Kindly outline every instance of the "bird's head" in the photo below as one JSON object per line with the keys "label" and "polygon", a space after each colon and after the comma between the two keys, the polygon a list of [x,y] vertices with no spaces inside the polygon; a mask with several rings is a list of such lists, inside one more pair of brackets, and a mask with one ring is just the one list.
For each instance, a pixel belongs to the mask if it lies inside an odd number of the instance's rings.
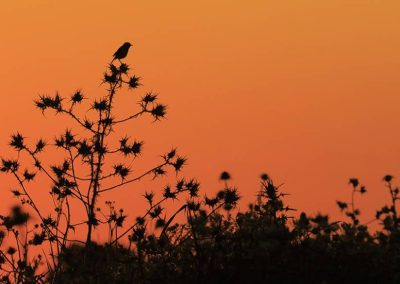
{"label": "bird's head", "polygon": [[124,45],[130,47],[133,45],[129,42],[125,42]]}

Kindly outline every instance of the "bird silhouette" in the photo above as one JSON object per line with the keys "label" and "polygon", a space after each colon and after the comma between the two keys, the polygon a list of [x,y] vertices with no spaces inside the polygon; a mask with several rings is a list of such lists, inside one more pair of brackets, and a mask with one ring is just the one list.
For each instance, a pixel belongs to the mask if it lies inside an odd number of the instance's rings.
{"label": "bird silhouette", "polygon": [[129,49],[132,45],[130,42],[126,42],[120,47],[119,47],[117,51],[113,54],[113,58],[112,62],[117,59],[120,60],[126,57],[128,53]]}

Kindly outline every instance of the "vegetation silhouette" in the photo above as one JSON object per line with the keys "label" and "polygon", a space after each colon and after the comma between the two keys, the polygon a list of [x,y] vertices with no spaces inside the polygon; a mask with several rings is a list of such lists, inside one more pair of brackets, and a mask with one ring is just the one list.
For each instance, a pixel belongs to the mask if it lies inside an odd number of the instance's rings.
{"label": "vegetation silhouette", "polygon": [[[137,111],[123,118],[118,118],[114,102],[123,89],[136,90],[140,85],[140,77],[130,74],[130,66],[122,61],[128,54],[130,43],[125,43],[115,52],[102,80],[107,87],[107,95],[92,100],[86,116],[80,117],[78,107],[87,99],[79,89],[67,99],[57,94],[52,96],[42,95],[35,101],[36,107],[43,112],[51,110],[71,118],[80,129],[79,133],[68,128],[51,143],[39,138],[31,147],[21,133],[11,135],[10,145],[16,152],[16,158],[1,158],[0,171],[14,176],[19,188],[10,190],[21,205],[12,208],[9,214],[0,216],[0,283],[266,283],[400,283],[400,229],[397,202],[400,197],[391,175],[384,176],[383,181],[390,195],[390,202],[375,213],[381,227],[372,234],[367,225],[360,222],[360,212],[355,203],[356,195],[367,193],[356,177],[349,180],[352,189],[350,202],[337,201],[338,208],[343,211],[349,221],[331,221],[328,215],[309,216],[302,211],[297,218],[291,215],[294,209],[285,204],[284,195],[267,174],[260,175],[260,187],[256,200],[243,212],[237,211],[236,206],[240,199],[238,189],[230,184],[231,176],[228,172],[221,172],[220,179],[223,188],[211,197],[200,194],[200,184],[194,179],[176,178],[174,185],[167,185],[157,193],[146,191],[143,195],[147,210],[130,225],[124,210],[116,208],[114,202],[106,201],[105,208],[99,205],[101,195],[131,184],[148,176],[155,178],[165,175],[170,171],[180,172],[186,161],[174,148],[162,155],[160,163],[134,176],[132,167],[139,159],[143,149],[143,141],[131,140],[127,134],[119,137],[117,145],[113,145],[117,125],[149,115],[157,122],[166,116],[166,106],[158,102],[158,95],[148,92],[139,99]],[[55,206],[50,213],[39,207],[30,193],[39,174],[51,183],[49,194]],[[43,157],[49,147],[55,147],[65,155],[58,164],[45,165]],[[109,240],[101,245],[93,242],[93,230],[104,225],[108,230]],[[80,219],[70,208],[79,205],[86,215]],[[72,238],[76,230],[84,230],[86,237],[78,240]],[[166,205],[168,201],[179,201],[175,209]]]}

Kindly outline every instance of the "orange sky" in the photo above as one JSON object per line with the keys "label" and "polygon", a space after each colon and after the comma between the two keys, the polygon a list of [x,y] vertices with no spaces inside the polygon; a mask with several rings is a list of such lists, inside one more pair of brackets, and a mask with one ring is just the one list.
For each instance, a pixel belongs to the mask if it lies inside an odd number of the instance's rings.
{"label": "orange sky", "polygon": [[[115,50],[126,40],[135,44],[128,61],[143,80],[143,86],[137,95],[149,90],[160,93],[161,100],[169,105],[168,119],[156,124],[149,124],[149,120],[126,127],[130,135],[146,141],[145,158],[151,159],[175,146],[190,159],[184,175],[198,177],[205,192],[214,192],[219,189],[218,176],[223,169],[230,172],[243,197],[242,209],[253,199],[258,187],[258,175],[267,171],[277,183],[285,183],[283,190],[291,194],[286,200],[292,206],[311,213],[321,211],[338,215],[335,200],[349,198],[348,177],[357,176],[366,185],[369,192],[359,203],[366,219],[373,219],[373,210],[389,200],[381,180],[384,174],[400,175],[400,136],[399,127],[400,85],[399,81],[400,59],[400,1],[348,0],[210,1],[127,1],[60,1],[40,0],[36,1],[8,1],[0,8],[0,70],[2,102],[0,106],[0,152],[7,156],[8,135],[18,130],[30,138],[42,136],[51,138],[66,127],[61,119],[49,114],[44,118],[34,109],[32,101],[38,94],[59,92],[67,96],[80,87],[88,97],[99,95],[105,90],[99,85],[104,68]],[[124,208],[144,191],[138,187],[135,197],[125,189],[113,197]],[[9,200],[9,181],[3,174],[0,178],[2,200]],[[120,103],[121,112],[128,112],[136,100],[125,96]]]}

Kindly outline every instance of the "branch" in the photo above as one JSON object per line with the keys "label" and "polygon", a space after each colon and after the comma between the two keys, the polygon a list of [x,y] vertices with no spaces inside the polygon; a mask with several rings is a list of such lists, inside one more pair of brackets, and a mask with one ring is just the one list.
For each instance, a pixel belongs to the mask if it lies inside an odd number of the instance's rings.
{"label": "branch", "polygon": [[63,109],[62,107],[61,109],[57,109],[57,111],[67,114],[71,117],[79,124],[86,129],[90,131],[95,134],[96,134],[96,131],[91,128],[87,127],[72,111]]}
{"label": "branch", "polygon": [[143,110],[126,118],[120,120],[114,121],[114,124],[117,124],[128,121],[129,120],[133,119],[140,116],[141,115],[147,112],[147,110]]}
{"label": "branch", "polygon": [[112,190],[113,189],[115,189],[127,184],[137,181],[148,175],[156,170],[156,169],[161,168],[168,164],[168,162],[165,162],[160,165],[153,168],[147,171],[141,175],[135,178],[128,180],[122,182],[116,185],[104,189],[97,191],[100,193]]}

